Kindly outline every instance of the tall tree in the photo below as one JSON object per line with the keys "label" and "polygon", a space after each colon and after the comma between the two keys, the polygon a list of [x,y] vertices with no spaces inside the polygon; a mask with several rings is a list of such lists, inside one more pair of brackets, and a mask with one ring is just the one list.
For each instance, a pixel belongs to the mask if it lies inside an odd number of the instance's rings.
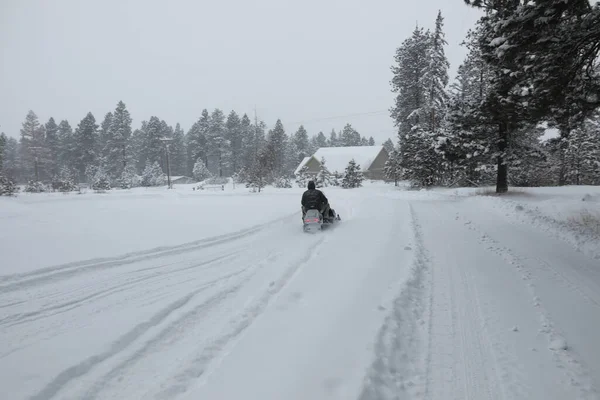
{"label": "tall tree", "polygon": [[52,116],[45,125],[45,130],[46,134],[45,139],[45,145],[48,158],[46,164],[47,173],[50,177],[54,177],[59,173],[60,167],[59,155],[60,151],[60,144],[58,134],[58,126]]}
{"label": "tall tree", "polygon": [[3,165],[2,169],[5,176],[11,180],[15,181],[19,178],[20,168],[20,153],[19,144],[16,139],[11,137],[6,139],[6,142],[4,148],[3,159],[2,161]]}
{"label": "tall tree", "polygon": [[4,165],[4,160],[6,148],[7,141],[8,139],[4,132],[0,133],[0,173],[2,173]]}
{"label": "tall tree", "polygon": [[111,127],[113,116],[112,112],[107,112],[105,116],[101,124],[100,123],[100,128],[98,134],[98,142],[97,147],[98,153],[104,157],[108,157],[109,150],[107,144],[110,140],[112,134],[111,131]]}
{"label": "tall tree", "polygon": [[210,123],[210,115],[207,109],[203,109],[200,119],[192,125],[186,136],[186,143],[188,162],[188,174],[192,174],[192,170],[197,159],[201,158],[207,166],[208,162],[207,141],[207,136]]}
{"label": "tall tree", "polygon": [[286,134],[282,123],[280,119],[278,119],[273,129],[269,131],[267,144],[269,153],[272,160],[272,173],[277,177],[284,175],[287,171],[285,171],[286,163],[286,151],[288,138]]}
{"label": "tall tree", "polygon": [[330,133],[330,134],[328,142],[328,147],[337,147],[340,145],[339,142],[338,134],[336,132],[334,128]]}
{"label": "tall tree", "polygon": [[132,126],[131,128],[132,118],[123,101],[119,101],[112,116],[108,138],[106,145],[106,153],[109,175],[114,178],[121,176],[126,164],[134,162],[131,152],[130,141],[132,134]]}
{"label": "tall tree", "polygon": [[296,153],[295,158],[296,165],[305,157],[310,155],[309,143],[309,139],[308,134],[306,130],[302,124],[296,132],[293,137],[292,141],[294,145]]}
{"label": "tall tree", "polygon": [[355,146],[359,146],[363,145],[362,139],[359,133],[348,123],[344,127],[340,135],[339,140],[339,145],[344,147]]}
{"label": "tall tree", "polygon": [[231,172],[236,173],[242,168],[242,148],[243,130],[240,118],[236,112],[232,110],[227,118],[226,125],[227,134],[226,137],[230,145],[230,162]]}
{"label": "tall tree", "polygon": [[153,115],[149,120],[146,127],[143,150],[143,158],[145,161],[146,168],[155,168],[155,163],[160,166],[162,160],[164,155],[164,146],[161,140],[164,136],[164,131],[165,127],[159,118]]}
{"label": "tall tree", "polygon": [[390,155],[391,155],[395,148],[393,143],[391,139],[387,139],[383,144],[383,146]]}
{"label": "tall tree", "polygon": [[[219,109],[215,109],[211,114],[206,138],[207,140],[207,147],[209,158],[208,168],[219,177],[223,177],[227,173],[230,162],[230,143],[227,136],[224,113]],[[210,162],[212,157],[212,163]]]}
{"label": "tall tree", "polygon": [[22,125],[20,146],[19,146],[21,153],[20,157],[22,170],[25,176],[30,178],[35,177],[41,179],[43,178],[43,164],[46,158],[45,133],[45,127],[41,125],[36,114],[30,110],[27,115],[25,120]]}
{"label": "tall tree", "polygon": [[187,171],[187,153],[185,143],[185,138],[183,130],[181,128],[178,122],[173,133],[173,141],[170,147],[171,167],[173,175],[186,175]]}
{"label": "tall tree", "polygon": [[428,87],[429,93],[428,104],[430,116],[429,125],[429,131],[433,133],[437,132],[440,126],[441,126],[448,96],[446,90],[449,80],[448,73],[449,63],[445,55],[444,47],[447,43],[443,29],[443,17],[440,10],[438,14],[435,25],[435,29],[431,38],[429,60],[429,64],[425,71],[425,77]]}
{"label": "tall tree", "polygon": [[95,165],[98,159],[98,155],[96,151],[97,147],[98,133],[98,127],[95,118],[91,112],[88,113],[80,122],[75,132],[75,136],[76,152],[75,157],[76,167],[81,178],[85,177],[87,168]]}

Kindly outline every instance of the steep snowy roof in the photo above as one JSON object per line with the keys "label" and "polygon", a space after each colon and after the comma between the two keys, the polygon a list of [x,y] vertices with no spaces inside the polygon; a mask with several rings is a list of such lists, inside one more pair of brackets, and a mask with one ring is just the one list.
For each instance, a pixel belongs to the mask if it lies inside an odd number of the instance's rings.
{"label": "steep snowy roof", "polygon": [[343,173],[351,159],[354,159],[360,166],[362,171],[368,170],[372,163],[384,147],[382,146],[354,146],[350,147],[323,147],[318,149],[314,156],[319,162],[323,157],[325,160],[325,165],[330,172],[336,172]]}
{"label": "steep snowy roof", "polygon": [[294,172],[294,175],[298,175],[299,171],[303,168],[310,159],[312,157],[308,156],[310,157],[305,157]]}

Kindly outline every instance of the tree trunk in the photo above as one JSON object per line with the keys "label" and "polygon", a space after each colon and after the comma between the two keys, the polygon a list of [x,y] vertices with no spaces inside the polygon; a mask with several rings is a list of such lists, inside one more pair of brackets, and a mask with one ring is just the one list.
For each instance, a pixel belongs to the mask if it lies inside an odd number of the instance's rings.
{"label": "tree trunk", "polygon": [[505,163],[504,154],[508,146],[508,128],[506,122],[501,122],[499,125],[499,132],[498,149],[499,153],[498,157],[497,174],[496,193],[506,193],[508,190],[508,165]]}

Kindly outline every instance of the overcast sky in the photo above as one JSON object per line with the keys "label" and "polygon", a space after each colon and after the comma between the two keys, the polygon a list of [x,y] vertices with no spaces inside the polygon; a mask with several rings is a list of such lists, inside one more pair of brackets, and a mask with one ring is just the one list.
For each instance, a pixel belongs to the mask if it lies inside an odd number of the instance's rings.
{"label": "overcast sky", "polygon": [[186,132],[204,108],[253,114],[255,105],[259,117],[271,128],[279,117],[289,134],[303,122],[311,136],[321,130],[327,134],[349,122],[363,135],[374,137],[378,143],[396,135],[388,110],[394,102],[389,83],[395,50],[412,31],[416,24],[432,28],[439,8],[443,12],[448,46],[445,50],[451,64],[451,80],[466,52],[458,45],[479,16],[479,11],[467,7],[462,0],[210,0],[101,0],[93,1],[71,0],[0,0],[0,131],[18,138],[21,124],[29,109],[34,110],[43,123],[51,116],[58,120],[67,119],[74,128],[90,110],[99,122],[122,99],[131,113],[136,129],[141,121],[155,115],[173,125],[179,122]]}

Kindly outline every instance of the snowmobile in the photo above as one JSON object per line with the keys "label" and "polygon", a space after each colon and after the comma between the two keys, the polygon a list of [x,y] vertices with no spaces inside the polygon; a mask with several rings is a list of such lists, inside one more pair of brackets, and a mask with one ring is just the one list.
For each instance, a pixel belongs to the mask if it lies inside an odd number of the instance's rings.
{"label": "snowmobile", "polygon": [[303,228],[304,232],[308,232],[313,233],[326,228],[336,223],[341,220],[340,216],[332,209],[329,210],[329,215],[325,218],[321,212],[317,209],[308,209],[303,219]]}

